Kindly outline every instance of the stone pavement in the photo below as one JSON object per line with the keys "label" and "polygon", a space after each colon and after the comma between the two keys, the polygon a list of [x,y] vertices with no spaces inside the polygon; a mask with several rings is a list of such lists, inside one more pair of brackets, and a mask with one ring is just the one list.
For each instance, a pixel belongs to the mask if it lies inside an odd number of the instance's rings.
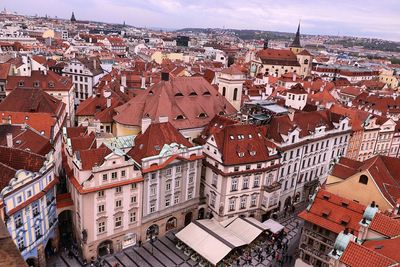
{"label": "stone pavement", "polygon": [[[118,263],[122,267],[173,267],[177,266],[182,267],[195,267],[199,266],[198,262],[194,262],[190,257],[185,255],[182,250],[177,249],[175,245],[177,241],[172,233],[168,233],[167,235],[159,238],[152,244],[148,242],[144,243],[141,247],[136,246],[126,249],[121,252],[110,255],[104,257],[104,266],[113,267]],[[271,255],[268,255],[265,250],[262,253],[264,260],[259,263],[255,252],[252,256],[251,264],[246,264],[242,259],[239,266],[270,267],[285,266],[294,266],[296,252],[298,247],[300,237],[300,233],[303,222],[297,218],[297,214],[304,208],[303,205],[298,207],[295,212],[285,217],[278,218],[281,224],[285,226],[287,234],[283,239],[283,242],[288,244],[287,255],[292,256],[292,262],[287,261],[282,265],[274,260]],[[82,266],[76,258],[69,259],[66,254],[63,253],[47,265],[51,267],[75,267]],[[236,267],[236,262],[231,266]]]}

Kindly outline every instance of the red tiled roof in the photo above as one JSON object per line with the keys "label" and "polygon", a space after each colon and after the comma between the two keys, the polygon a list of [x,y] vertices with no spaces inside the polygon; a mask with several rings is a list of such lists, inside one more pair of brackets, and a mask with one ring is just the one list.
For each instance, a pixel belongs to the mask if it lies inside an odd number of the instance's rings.
{"label": "red tiled roof", "polygon": [[[59,75],[52,71],[47,71],[47,76],[41,71],[32,71],[30,76],[12,76],[8,77],[6,86],[6,90],[9,91],[13,90],[18,87],[20,82],[23,81],[23,87],[29,87],[27,88],[37,87],[41,89],[45,91],[70,91],[72,88],[72,80],[70,77],[64,76]],[[39,83],[36,87],[34,83]]]}
{"label": "red tiled roof", "polygon": [[39,88],[15,88],[0,104],[0,111],[28,112],[35,113],[49,113],[54,116],[60,116],[65,108],[65,104],[59,100],[51,96]]}
{"label": "red tiled roof", "polygon": [[11,64],[9,63],[1,63],[0,66],[0,80],[6,80],[8,79],[8,75],[10,71]]}
{"label": "red tiled roof", "polygon": [[13,142],[13,147],[23,150],[28,150],[34,153],[39,154],[43,156],[50,152],[52,148],[49,139],[35,131],[27,127],[23,127],[20,125],[0,124],[0,146],[7,146],[7,137],[6,139],[7,134],[12,134]]}
{"label": "red tiled roof", "polygon": [[398,237],[391,239],[369,240],[366,241],[361,245],[377,253],[385,256],[397,262],[398,263],[400,263],[400,255],[399,251],[400,245],[400,238]]}
{"label": "red tiled roof", "polygon": [[31,152],[15,148],[11,148],[3,146],[0,146],[0,165],[1,163],[0,172],[0,186],[0,191],[8,184],[13,175],[11,177],[10,175],[21,169],[34,172],[38,172],[43,166],[46,157]]}
{"label": "red tiled roof", "polygon": [[344,264],[349,267],[365,267],[369,266],[378,267],[387,267],[396,263],[392,260],[383,255],[380,254],[368,248],[351,241],[346,248],[344,252],[340,258],[340,262]]}
{"label": "red tiled roof", "polygon": [[236,124],[237,122],[235,120],[217,115],[216,115],[210,122],[205,129],[204,129],[199,138],[195,139],[202,145],[204,145],[207,140],[208,137],[213,134],[219,131],[223,128],[229,125]]}
{"label": "red tiled roof", "polygon": [[400,236],[400,221],[391,217],[388,216],[381,213],[376,213],[369,227],[369,229],[384,235],[391,238]]}
{"label": "red tiled roof", "polygon": [[216,131],[213,135],[215,139],[218,149],[222,155],[223,161],[225,165],[231,165],[251,163],[267,161],[271,159],[269,155],[268,147],[276,147],[265,138],[265,128],[260,127],[248,124],[234,124],[232,125],[228,125]]}
{"label": "red tiled roof", "polygon": [[186,147],[191,147],[193,146],[169,121],[164,123],[154,123],[149,126],[144,133],[138,135],[135,139],[135,145],[128,153],[134,160],[140,163],[142,159],[148,157],[158,155],[165,144],[177,143]]}
{"label": "red tiled roof", "polygon": [[52,128],[55,126],[56,122],[55,118],[50,115],[52,114],[46,113],[40,113],[20,112],[16,112],[0,111],[0,119],[10,119],[10,123],[15,124],[26,124],[30,127],[36,130],[37,132],[41,133],[43,132],[46,137],[51,138],[55,138],[52,135]]}
{"label": "red tiled roof", "polygon": [[91,133],[91,134],[83,136],[76,137],[70,138],[71,142],[72,151],[74,152],[84,150],[90,149],[95,147],[96,145],[96,139],[94,133]]}
{"label": "red tiled roof", "polygon": [[82,165],[82,170],[90,170],[95,166],[99,166],[104,163],[104,158],[112,152],[108,147],[103,144],[98,148],[94,148],[86,150],[82,150],[79,152]]}
{"label": "red tiled roof", "polygon": [[163,116],[167,116],[171,124],[179,130],[184,129],[202,127],[206,126],[211,119],[216,115],[222,112],[226,114],[231,114],[236,112],[235,108],[227,101],[225,97],[221,96],[214,87],[201,77],[180,77],[173,78],[168,81],[162,81],[143,91],[138,91],[138,95],[123,105],[115,108],[117,115],[113,117],[115,121],[124,125],[141,126],[141,119],[147,117],[152,119],[152,121],[156,121]]}
{"label": "red tiled roof", "polygon": [[86,135],[87,133],[87,127],[79,126],[77,127],[67,127],[66,129],[66,133],[68,138],[72,138]]}
{"label": "red tiled roof", "polygon": [[[359,225],[366,207],[365,206],[344,198],[338,196],[324,190],[320,190],[317,194],[309,210],[302,211],[298,216],[304,220],[322,227],[338,234],[346,228],[353,232],[357,235],[360,227]],[[328,213],[328,215],[324,217],[323,213]],[[347,222],[347,224],[342,224],[343,220]],[[341,204],[346,202],[347,206]]]}

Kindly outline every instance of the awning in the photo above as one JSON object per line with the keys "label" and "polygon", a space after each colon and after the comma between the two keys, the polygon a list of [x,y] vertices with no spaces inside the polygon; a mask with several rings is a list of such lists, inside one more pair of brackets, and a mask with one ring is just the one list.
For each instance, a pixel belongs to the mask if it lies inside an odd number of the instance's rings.
{"label": "awning", "polygon": [[235,233],[237,236],[248,244],[252,243],[263,231],[263,230],[256,226],[244,220],[245,219],[238,218],[228,225],[226,228],[227,229]]}
{"label": "awning", "polygon": [[268,220],[263,222],[263,223],[268,229],[270,231],[275,234],[279,233],[283,228],[284,230],[284,226],[277,222],[271,219]]}

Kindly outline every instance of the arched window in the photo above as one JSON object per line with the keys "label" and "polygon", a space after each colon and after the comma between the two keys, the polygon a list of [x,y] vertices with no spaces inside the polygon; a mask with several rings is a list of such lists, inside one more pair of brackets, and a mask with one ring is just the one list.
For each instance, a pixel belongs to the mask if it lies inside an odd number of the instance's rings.
{"label": "arched window", "polygon": [[361,183],[367,185],[368,183],[368,177],[365,175],[361,175],[359,179],[359,183]]}
{"label": "arched window", "polygon": [[304,62],[304,64],[308,64],[309,60],[308,62],[308,59],[305,59]]}
{"label": "arched window", "polygon": [[236,87],[234,90],[233,96],[233,100],[236,101],[237,99],[238,90]]}
{"label": "arched window", "polygon": [[223,87],[222,90],[222,95],[225,96],[226,94],[226,87]]}
{"label": "arched window", "polygon": [[184,116],[182,115],[178,115],[176,118],[176,120],[183,120],[184,118]]}
{"label": "arched window", "polygon": [[200,113],[199,116],[199,118],[203,118],[207,117],[206,113]]}

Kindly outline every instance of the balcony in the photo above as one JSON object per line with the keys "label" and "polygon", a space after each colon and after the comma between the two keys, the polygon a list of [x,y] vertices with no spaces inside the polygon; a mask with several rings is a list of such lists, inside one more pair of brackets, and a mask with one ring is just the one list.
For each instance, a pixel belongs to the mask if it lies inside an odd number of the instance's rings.
{"label": "balcony", "polygon": [[281,187],[281,183],[277,182],[276,182],[272,183],[273,184],[267,186],[263,186],[264,191],[268,192],[269,193],[275,192],[276,191],[280,189]]}

